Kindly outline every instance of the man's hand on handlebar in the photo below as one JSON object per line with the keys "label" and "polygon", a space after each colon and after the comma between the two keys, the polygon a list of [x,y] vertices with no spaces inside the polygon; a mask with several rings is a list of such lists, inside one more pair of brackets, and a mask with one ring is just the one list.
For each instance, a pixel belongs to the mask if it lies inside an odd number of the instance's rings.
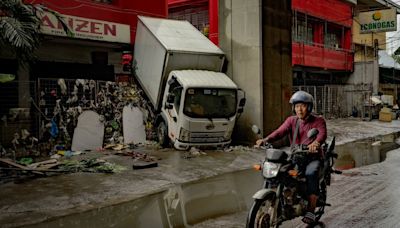
{"label": "man's hand on handlebar", "polygon": [[264,145],[264,140],[262,139],[258,139],[255,144],[254,147],[255,148],[260,148],[260,146]]}
{"label": "man's hand on handlebar", "polygon": [[259,139],[256,141],[256,145],[255,143],[254,148],[260,148],[264,146],[267,146],[267,148],[269,144],[266,139]]}
{"label": "man's hand on handlebar", "polygon": [[317,153],[319,148],[320,148],[320,143],[318,141],[314,141],[314,142],[308,145],[309,152],[312,153]]}

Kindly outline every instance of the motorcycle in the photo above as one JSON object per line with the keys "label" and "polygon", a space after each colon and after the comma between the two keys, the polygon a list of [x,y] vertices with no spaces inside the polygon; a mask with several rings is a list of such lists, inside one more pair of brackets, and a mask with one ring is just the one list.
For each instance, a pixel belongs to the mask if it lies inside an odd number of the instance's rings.
{"label": "motorcycle", "polygon": [[[306,192],[306,179],[301,167],[306,165],[308,149],[306,145],[299,145],[293,148],[288,153],[283,150],[275,149],[269,144],[264,146],[266,153],[266,159],[259,165],[256,168],[261,171],[264,179],[263,188],[253,195],[254,200],[247,217],[246,228],[263,227],[278,227],[285,221],[293,219],[300,216],[304,216],[307,211],[308,199]],[[327,187],[331,182],[331,173],[341,174],[341,172],[334,169],[334,160],[339,156],[334,152],[335,142],[335,136],[331,141],[322,145],[323,155],[319,172],[319,187],[320,191],[318,197],[317,206],[315,214],[316,218],[314,223],[309,225],[313,226],[317,225],[324,212],[325,206],[332,206],[326,202],[327,196]],[[314,128],[307,132],[307,137],[311,139],[315,138],[319,132]],[[261,131],[254,125],[252,130],[259,133]]]}

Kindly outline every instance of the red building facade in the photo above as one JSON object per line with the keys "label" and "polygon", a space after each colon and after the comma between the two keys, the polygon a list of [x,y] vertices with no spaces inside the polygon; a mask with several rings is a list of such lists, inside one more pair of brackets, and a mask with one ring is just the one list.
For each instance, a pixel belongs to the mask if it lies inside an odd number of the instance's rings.
{"label": "red building facade", "polygon": [[353,5],[345,1],[339,0],[292,0],[293,19],[292,28],[292,65],[300,71],[302,67],[311,68],[315,68],[312,70],[322,70],[328,72],[349,72],[353,71],[354,58],[353,56],[351,30],[352,26],[352,15]]}
{"label": "red building facade", "polygon": [[168,0],[168,17],[174,19],[182,19],[187,20],[206,35],[212,42],[218,45],[218,0]]}
{"label": "red building facade", "polygon": [[[137,20],[137,15],[143,15],[157,17],[167,17],[167,0],[151,0],[143,1],[121,0],[25,0],[26,3],[39,4],[56,11],[64,15],[72,16],[103,21],[119,23],[120,24],[129,25],[130,29],[130,38],[132,45],[134,42]],[[84,21],[86,27],[81,27],[82,30],[88,33],[93,32],[93,27],[90,28],[91,25]]]}

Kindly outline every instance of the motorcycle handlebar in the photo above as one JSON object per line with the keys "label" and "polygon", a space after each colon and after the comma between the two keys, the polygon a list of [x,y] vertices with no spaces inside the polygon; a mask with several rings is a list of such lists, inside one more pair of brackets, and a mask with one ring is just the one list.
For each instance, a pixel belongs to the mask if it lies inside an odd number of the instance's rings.
{"label": "motorcycle handlebar", "polygon": [[307,145],[303,145],[304,144],[300,145],[296,145],[292,150],[292,152],[293,154],[298,153],[309,153],[309,150]]}

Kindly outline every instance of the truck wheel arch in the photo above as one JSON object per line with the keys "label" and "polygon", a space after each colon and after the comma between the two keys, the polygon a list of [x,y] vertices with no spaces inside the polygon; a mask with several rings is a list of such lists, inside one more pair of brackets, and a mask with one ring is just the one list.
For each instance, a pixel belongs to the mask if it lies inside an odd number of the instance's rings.
{"label": "truck wheel arch", "polygon": [[[156,118],[155,125],[157,133],[157,138],[159,143],[162,147],[166,147],[169,145],[170,141],[168,134],[168,124],[165,120],[162,115],[158,115]],[[160,131],[159,133],[161,127],[166,129],[163,130],[163,136],[161,139],[160,136]],[[160,126],[163,125],[164,127]]]}
{"label": "truck wheel arch", "polygon": [[161,122],[164,122],[167,128],[168,128],[168,122],[167,122],[165,117],[163,113],[159,114],[156,116],[155,125],[153,126],[157,127]]}

